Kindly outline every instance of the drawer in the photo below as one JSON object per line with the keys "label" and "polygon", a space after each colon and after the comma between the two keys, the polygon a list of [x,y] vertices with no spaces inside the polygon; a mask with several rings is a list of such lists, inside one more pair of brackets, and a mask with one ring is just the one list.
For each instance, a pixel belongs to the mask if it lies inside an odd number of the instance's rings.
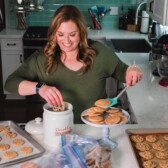
{"label": "drawer", "polygon": [[22,50],[23,48],[23,46],[22,39],[1,39],[1,50],[9,50],[7,51],[12,50]]}

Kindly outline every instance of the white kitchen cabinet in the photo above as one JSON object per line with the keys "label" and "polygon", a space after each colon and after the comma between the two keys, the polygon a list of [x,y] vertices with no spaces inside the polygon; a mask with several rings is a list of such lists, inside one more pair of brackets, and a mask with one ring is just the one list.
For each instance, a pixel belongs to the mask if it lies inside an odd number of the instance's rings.
{"label": "white kitchen cabinet", "polygon": [[[1,53],[2,69],[3,87],[4,88],[5,80],[6,82],[7,77],[19,67],[23,62],[23,48],[22,39],[18,38],[20,39],[13,38],[9,39],[8,38],[6,39],[1,39]],[[3,89],[5,95],[6,93],[6,98],[9,99],[21,98],[21,96],[16,96],[11,94],[4,89]]]}
{"label": "white kitchen cabinet", "polygon": [[168,0],[147,0],[147,12],[153,20],[154,20],[161,24],[161,25],[168,26]]}

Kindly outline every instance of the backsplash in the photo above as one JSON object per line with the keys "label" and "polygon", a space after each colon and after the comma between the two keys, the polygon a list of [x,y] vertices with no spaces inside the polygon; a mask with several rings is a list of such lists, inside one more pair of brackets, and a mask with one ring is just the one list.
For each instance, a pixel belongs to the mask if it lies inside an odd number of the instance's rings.
{"label": "backsplash", "polygon": [[[112,6],[113,7],[118,7],[118,15],[110,15],[109,11],[103,18],[101,22],[102,26],[102,29],[108,29],[117,28],[118,26],[118,19],[121,14],[121,13],[129,11],[128,10],[128,8],[135,9],[136,7],[142,0],[95,0],[89,1],[91,0],[84,0],[83,2],[80,0],[45,0],[44,3],[44,10],[36,12],[27,12],[26,15],[27,25],[30,26],[48,26],[53,15],[57,8],[64,4],[69,4],[77,6],[80,9],[84,16],[87,24],[89,26],[93,26],[92,21],[90,16],[88,12],[88,8],[97,5],[97,7],[105,6],[107,10],[108,9]],[[6,10],[6,20],[7,24],[6,27],[9,28],[17,28],[16,12],[14,8],[14,4],[15,0],[5,0],[6,5],[6,9],[10,9],[11,10]],[[123,6],[123,11],[121,10],[122,8]]]}

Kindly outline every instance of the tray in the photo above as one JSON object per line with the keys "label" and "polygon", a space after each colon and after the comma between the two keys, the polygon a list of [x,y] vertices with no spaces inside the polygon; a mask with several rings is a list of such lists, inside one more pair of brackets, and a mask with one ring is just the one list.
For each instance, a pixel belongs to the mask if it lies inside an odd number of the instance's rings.
{"label": "tray", "polygon": [[[38,143],[26,132],[22,129],[15,123],[14,122],[9,120],[10,121],[0,121],[0,127],[2,126],[6,126],[10,128],[10,132],[15,132],[17,135],[16,138],[11,138],[6,138],[4,133],[0,132],[0,137],[3,139],[0,142],[1,143],[5,143],[11,146],[10,147],[8,150],[4,151],[0,151],[0,156],[1,160],[0,163],[0,167],[3,166],[8,166],[14,164],[15,164],[26,161],[27,160],[33,159],[42,155],[45,151],[45,149]],[[3,157],[3,153],[9,150],[13,150],[19,153],[19,150],[25,146],[29,146],[33,148],[33,152],[29,154],[18,154],[18,156],[12,159],[6,159]],[[17,138],[21,138],[24,139],[25,143],[21,146],[17,147],[12,146],[11,144],[12,140],[16,139]]]}
{"label": "tray", "polygon": [[[127,139],[128,139],[130,148],[131,148],[132,152],[133,152],[134,158],[136,161],[137,167],[139,168],[143,168],[143,163],[148,160],[144,160],[139,156],[138,151],[135,147],[135,144],[130,138],[131,135],[138,135],[136,134],[143,136],[144,138],[148,135],[156,135],[158,138],[158,140],[155,142],[151,142],[149,143],[148,141],[149,145],[153,146],[152,145],[152,144],[157,142],[161,142],[165,141],[167,148],[168,146],[168,141],[167,141],[160,139],[159,138],[164,136],[164,135],[168,135],[168,128],[145,128],[141,129],[128,129],[125,131]],[[155,162],[159,165],[159,164],[164,162],[165,160],[167,161],[168,159],[158,159],[155,155],[155,153],[158,151],[156,150],[151,147],[152,148],[148,151],[152,151],[153,155],[154,153],[154,158],[150,159]],[[143,142],[147,142],[145,138]],[[167,153],[168,151],[168,147],[166,151]]]}

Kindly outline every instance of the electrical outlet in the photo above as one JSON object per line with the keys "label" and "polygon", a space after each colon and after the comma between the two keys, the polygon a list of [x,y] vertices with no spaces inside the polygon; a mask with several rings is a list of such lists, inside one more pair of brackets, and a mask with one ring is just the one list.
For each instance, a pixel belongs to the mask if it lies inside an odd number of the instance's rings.
{"label": "electrical outlet", "polygon": [[118,7],[110,7],[110,15],[118,15]]}

